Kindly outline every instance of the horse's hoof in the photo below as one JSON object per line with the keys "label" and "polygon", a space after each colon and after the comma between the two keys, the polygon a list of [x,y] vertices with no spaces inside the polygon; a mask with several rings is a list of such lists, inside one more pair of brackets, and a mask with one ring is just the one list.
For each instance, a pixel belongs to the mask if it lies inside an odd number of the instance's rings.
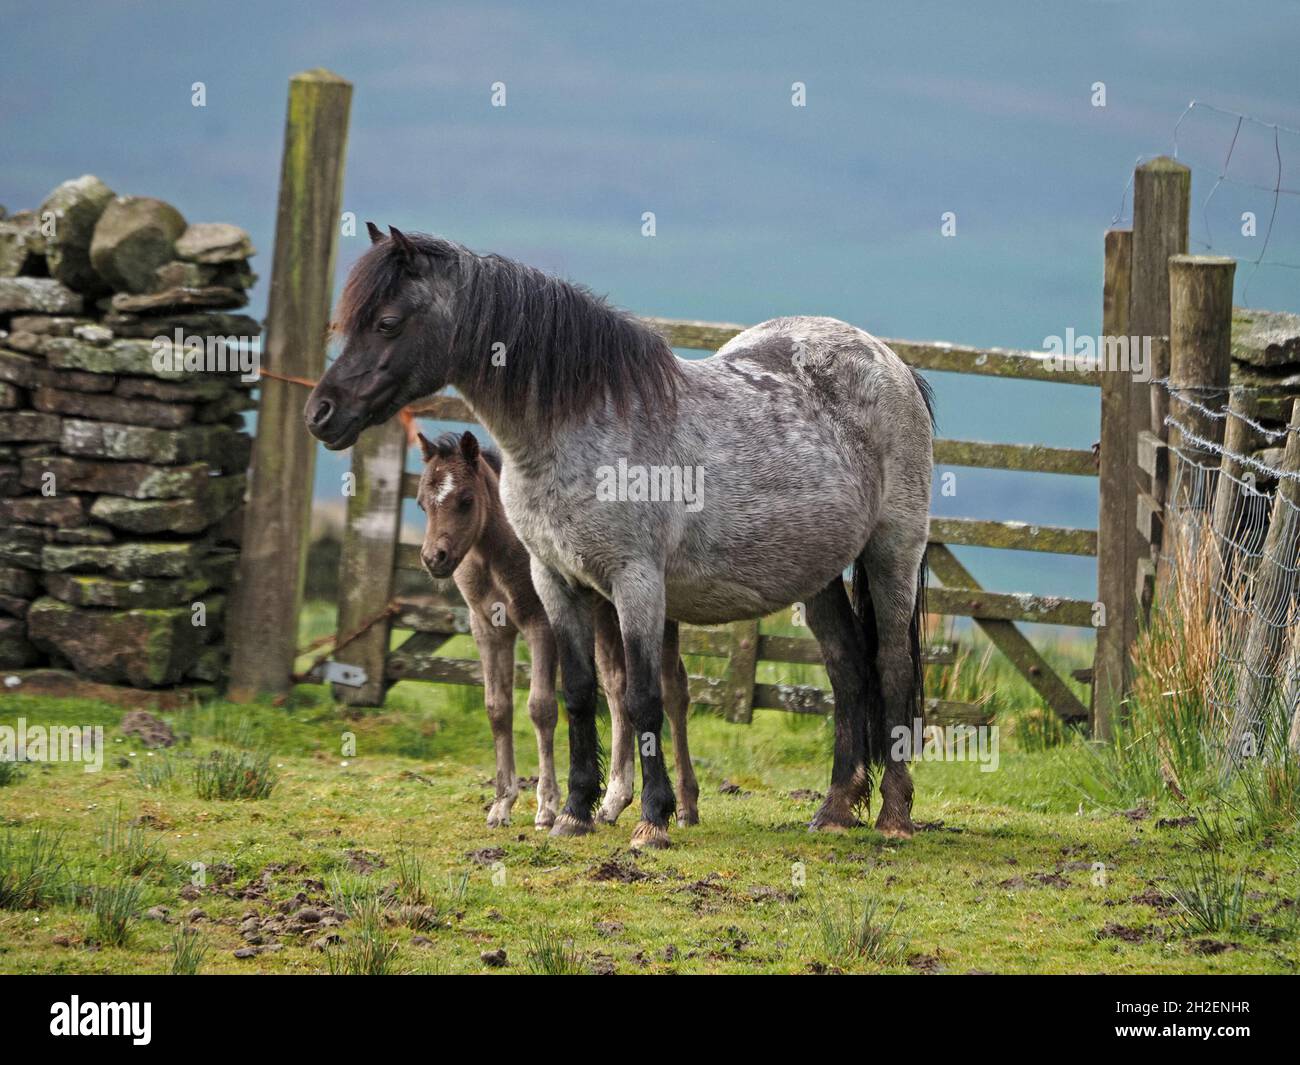
{"label": "horse's hoof", "polygon": [[860,822],[850,810],[823,805],[814,816],[809,826],[809,832],[821,832],[844,833],[860,826]]}
{"label": "horse's hoof", "polygon": [[631,849],[667,849],[670,845],[669,835],[666,826],[661,826],[642,820],[638,824],[633,834],[630,844]]}
{"label": "horse's hoof", "polygon": [[487,818],[487,824],[489,828],[503,828],[510,826],[510,818],[509,814],[501,815],[490,813]]}
{"label": "horse's hoof", "polygon": [[549,834],[554,837],[573,837],[585,835],[594,831],[594,826],[590,820],[583,820],[568,812],[562,812],[556,819]]}
{"label": "horse's hoof", "polygon": [[914,837],[914,827],[909,820],[906,824],[895,824],[883,825],[877,822],[876,829],[879,833],[887,838],[897,840],[907,840]]}
{"label": "horse's hoof", "polygon": [[692,809],[685,809],[678,811],[676,817],[676,821],[679,827],[687,827],[699,825],[699,817],[698,812]]}
{"label": "horse's hoof", "polygon": [[596,813],[595,818],[596,822],[607,825],[615,825],[621,811],[608,811],[602,808]]}
{"label": "horse's hoof", "polygon": [[546,813],[548,814],[540,814],[535,817],[534,824],[535,830],[540,831],[546,831],[551,829],[554,824],[556,819],[554,814]]}

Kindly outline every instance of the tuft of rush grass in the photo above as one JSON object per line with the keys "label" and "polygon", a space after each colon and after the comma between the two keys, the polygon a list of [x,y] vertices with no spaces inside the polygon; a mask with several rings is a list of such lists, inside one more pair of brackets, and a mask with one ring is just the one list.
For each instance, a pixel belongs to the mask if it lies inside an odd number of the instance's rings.
{"label": "tuft of rush grass", "polygon": [[127,876],[138,877],[165,863],[165,853],[159,841],[151,836],[148,830],[135,821],[124,823],[120,803],[113,813],[105,820],[102,832],[103,855],[112,868]]}
{"label": "tuft of rush grass", "polygon": [[0,833],[0,910],[30,910],[42,908],[65,896],[70,888],[70,873],[62,832],[20,831],[11,827]]}
{"label": "tuft of rush grass", "polygon": [[22,773],[21,765],[14,759],[0,759],[0,787],[16,784],[21,779]]}
{"label": "tuft of rush grass", "polygon": [[887,909],[879,898],[868,896],[861,898],[830,899],[823,896],[818,899],[814,925],[819,953],[832,965],[842,967],[863,960],[883,966],[898,964],[906,954],[909,943],[907,938],[893,930],[903,905],[900,901],[888,915],[882,918],[882,911]]}
{"label": "tuft of rush grass", "polygon": [[159,753],[147,752],[156,756],[137,759],[135,766],[136,778],[139,785],[146,790],[156,790],[169,789],[175,786],[178,780],[177,761],[180,755],[173,756],[170,752],[164,751]]}
{"label": "tuft of rush grass", "polygon": [[90,890],[91,913],[87,924],[86,939],[101,946],[112,947],[126,946],[131,937],[131,924],[138,912],[142,897],[142,889],[139,880],[128,876],[119,876],[108,883],[93,885]]}
{"label": "tuft of rush grass", "polygon": [[247,752],[218,749],[196,763],[194,770],[196,791],[199,798],[211,800],[264,799],[270,795],[278,780],[267,753],[251,754]]}
{"label": "tuft of rush grass", "polygon": [[335,906],[347,915],[348,924],[342,940],[325,948],[330,975],[397,975],[400,971],[397,960],[398,946],[386,929],[386,907],[384,901],[367,887],[358,890],[354,884],[345,886],[336,880],[335,891]]}
{"label": "tuft of rush grass", "polygon": [[576,948],[571,937],[567,937],[557,929],[545,926],[536,926],[529,930],[525,955],[526,970],[531,974],[552,976],[587,975],[589,971],[582,952]]}
{"label": "tuft of rush grass", "polygon": [[170,975],[197,975],[208,952],[208,948],[197,928],[188,924],[182,924],[177,926],[173,934],[170,947],[172,956],[170,970]]}
{"label": "tuft of rush grass", "polygon": [[1220,850],[1216,847],[1211,847],[1197,852],[1189,866],[1175,873],[1171,894],[1178,907],[1176,921],[1190,932],[1239,934],[1247,930],[1245,871],[1234,874],[1226,868]]}

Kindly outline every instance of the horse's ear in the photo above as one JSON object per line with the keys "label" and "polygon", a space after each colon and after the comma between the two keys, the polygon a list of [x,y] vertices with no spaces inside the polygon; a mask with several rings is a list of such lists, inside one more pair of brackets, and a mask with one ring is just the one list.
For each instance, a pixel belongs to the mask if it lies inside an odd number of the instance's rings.
{"label": "horse's ear", "polygon": [[372,244],[377,244],[386,239],[381,229],[374,222],[367,221],[366,225],[369,236],[371,240]]}
{"label": "horse's ear", "polygon": [[423,459],[427,464],[437,452],[436,446],[421,433],[417,432],[418,441],[421,451]]}
{"label": "horse's ear", "polygon": [[405,263],[409,267],[414,268],[417,252],[415,247],[408,237],[395,227],[390,225],[389,230],[389,235],[399,251]]}
{"label": "horse's ear", "polygon": [[465,460],[472,465],[476,462],[480,452],[479,444],[474,434],[467,430],[462,436],[460,442],[460,446],[462,454]]}

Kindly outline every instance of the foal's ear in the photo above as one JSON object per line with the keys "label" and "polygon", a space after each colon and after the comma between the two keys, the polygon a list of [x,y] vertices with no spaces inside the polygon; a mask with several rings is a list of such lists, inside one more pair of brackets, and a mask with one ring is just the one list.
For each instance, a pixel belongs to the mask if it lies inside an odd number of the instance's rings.
{"label": "foal's ear", "polygon": [[437,447],[421,433],[417,432],[418,441],[421,451],[423,459],[427,464],[437,452]]}
{"label": "foal's ear", "polygon": [[467,431],[461,436],[460,445],[462,455],[466,461],[472,465],[476,462],[480,452],[478,441],[472,432]]}
{"label": "foal's ear", "polygon": [[386,239],[381,229],[374,222],[367,221],[366,225],[369,236],[371,240],[372,244],[377,244]]}
{"label": "foal's ear", "polygon": [[395,227],[389,226],[389,235],[396,246],[406,265],[410,268],[414,268],[417,254],[416,248],[407,236]]}

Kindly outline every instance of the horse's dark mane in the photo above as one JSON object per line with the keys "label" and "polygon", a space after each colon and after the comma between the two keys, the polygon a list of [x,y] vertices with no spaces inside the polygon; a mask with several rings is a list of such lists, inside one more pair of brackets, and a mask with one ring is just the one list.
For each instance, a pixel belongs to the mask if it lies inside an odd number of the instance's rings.
{"label": "horse's dark mane", "polygon": [[[456,243],[423,234],[406,235],[416,254],[415,271],[418,275],[447,277],[455,287],[455,319],[450,355],[467,391],[503,397],[508,404],[528,401],[545,421],[556,422],[580,415],[607,398],[621,415],[627,413],[634,397],[646,410],[659,411],[674,404],[681,371],[665,339],[630,313],[614,307],[584,287],[551,276],[530,266],[496,255],[479,255]],[[379,307],[394,298],[413,271],[396,240],[374,243],[353,268],[339,303],[336,331],[346,333],[370,327]],[[496,352],[504,353],[504,362],[492,358]]]}
{"label": "horse's dark mane", "polygon": [[[440,435],[436,440],[432,441],[432,445],[440,458],[445,459],[461,454],[461,444],[462,434],[449,431]],[[502,458],[498,451],[492,448],[482,446],[480,441],[480,454],[497,475],[501,473],[502,465]]]}

